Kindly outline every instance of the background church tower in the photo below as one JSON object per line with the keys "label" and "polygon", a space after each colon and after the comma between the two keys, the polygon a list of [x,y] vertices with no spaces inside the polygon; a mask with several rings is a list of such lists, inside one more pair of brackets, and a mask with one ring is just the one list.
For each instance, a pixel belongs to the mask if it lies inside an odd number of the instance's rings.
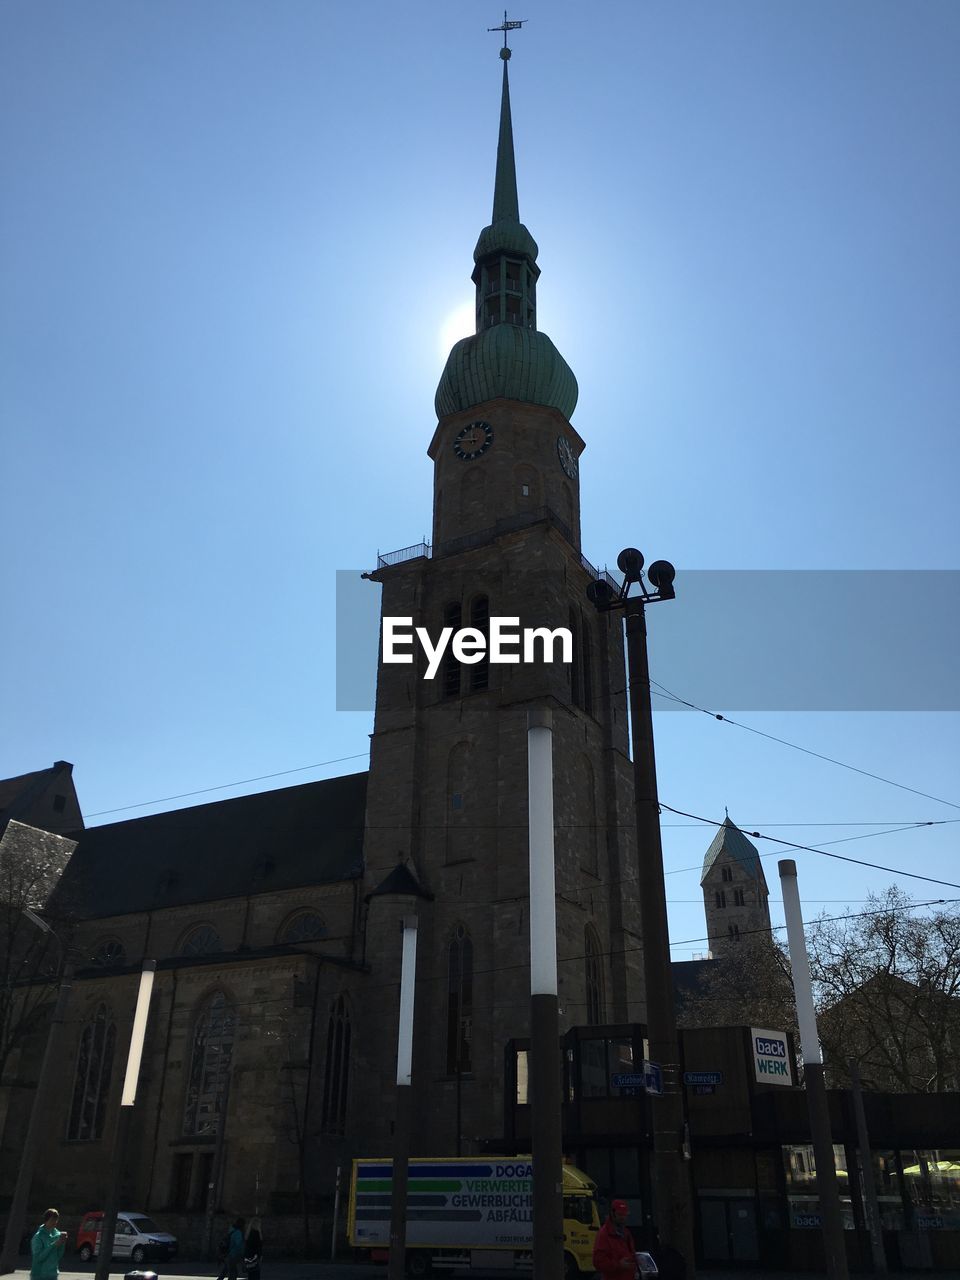
{"label": "background church tower", "polygon": [[[585,587],[596,575],[580,553],[579,459],[585,444],[570,422],[579,392],[573,373],[537,322],[538,247],[519,217],[507,66],[510,50],[505,49],[493,213],[473,252],[477,331],[451,350],[436,393],[437,426],[428,449],[434,472],[433,546],[382,557],[373,578],[382,585],[382,615],[408,617],[435,636],[443,626],[486,626],[489,616],[520,618],[520,626],[568,626],[574,634],[573,663],[462,666],[450,657],[434,681],[423,680],[424,666],[379,665],[364,844],[366,889],[371,892],[402,860],[421,893],[417,996],[413,1093],[420,1103],[415,1142],[419,1153],[469,1152],[503,1132],[504,1049],[508,1040],[529,1033],[526,718],[530,706],[551,706],[554,719],[559,985],[562,1026],[643,1020],[633,809],[621,620],[586,606]],[[400,937],[396,902],[373,896],[368,904],[366,960],[371,970],[357,1024],[351,1129],[360,1142],[382,1129],[393,1092],[391,1048],[396,1042],[396,990]]]}
{"label": "background church tower", "polygon": [[705,855],[701,880],[710,949],[714,956],[725,956],[743,940],[772,936],[768,903],[768,889],[758,850],[727,815]]}

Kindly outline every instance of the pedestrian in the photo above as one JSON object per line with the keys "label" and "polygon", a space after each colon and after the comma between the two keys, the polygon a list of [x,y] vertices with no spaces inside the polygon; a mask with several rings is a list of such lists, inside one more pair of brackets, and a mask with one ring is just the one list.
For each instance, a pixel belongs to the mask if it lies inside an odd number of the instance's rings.
{"label": "pedestrian", "polygon": [[56,1209],[48,1209],[44,1215],[43,1221],[34,1234],[31,1241],[31,1280],[57,1280],[59,1273],[59,1263],[67,1243],[67,1232],[58,1229],[59,1213]]}
{"label": "pedestrian", "polygon": [[248,1280],[260,1280],[260,1275],[262,1247],[261,1221],[259,1217],[254,1217],[251,1221],[250,1228],[246,1238],[244,1264]]}
{"label": "pedestrian", "polygon": [[611,1211],[597,1235],[593,1251],[593,1264],[603,1280],[635,1280],[637,1273],[637,1263],[635,1245],[629,1228],[625,1225],[629,1210],[625,1200],[615,1198],[611,1204]]}
{"label": "pedestrian", "polygon": [[239,1272],[244,1260],[245,1242],[245,1222],[244,1218],[237,1218],[230,1229],[224,1242],[225,1248],[224,1259],[218,1275],[217,1280],[238,1280]]}

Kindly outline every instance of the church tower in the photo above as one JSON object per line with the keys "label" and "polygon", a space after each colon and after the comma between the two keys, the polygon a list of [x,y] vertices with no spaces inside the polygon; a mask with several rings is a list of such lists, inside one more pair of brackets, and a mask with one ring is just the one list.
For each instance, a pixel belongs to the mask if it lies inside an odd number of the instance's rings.
{"label": "church tower", "polygon": [[410,618],[435,639],[443,627],[487,629],[491,617],[518,619],[520,627],[568,627],[573,635],[573,662],[462,665],[449,654],[434,680],[426,680],[424,660],[405,666],[379,663],[364,842],[368,981],[358,989],[350,1130],[373,1153],[392,1108],[400,932],[397,900],[372,893],[402,863],[405,871],[390,882],[405,885],[419,914],[414,1064],[415,1154],[468,1154],[503,1133],[505,1050],[509,1039],[530,1034],[526,725],[529,708],[547,706],[553,711],[560,1027],[644,1019],[636,880],[636,844],[621,621],[587,606],[584,589],[597,573],[580,554],[579,464],[585,443],[570,422],[579,395],[574,374],[537,322],[538,246],[519,216],[507,63],[511,53],[505,46],[492,218],[473,250],[477,332],[453,346],[435,394],[437,424],[428,452],[434,466],[433,543],[381,557],[372,578],[382,585],[382,616]]}
{"label": "church tower", "polygon": [[758,850],[727,815],[705,855],[701,880],[710,950],[717,957],[729,954],[737,945],[751,937],[772,936],[768,902],[768,889]]}

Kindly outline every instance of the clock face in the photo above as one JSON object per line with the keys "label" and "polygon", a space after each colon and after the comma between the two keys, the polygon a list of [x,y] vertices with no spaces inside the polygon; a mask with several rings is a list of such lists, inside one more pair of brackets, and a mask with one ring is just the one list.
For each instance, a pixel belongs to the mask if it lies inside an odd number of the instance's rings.
{"label": "clock face", "polygon": [[490,448],[493,442],[493,431],[491,425],[483,421],[475,421],[462,429],[455,438],[453,445],[456,456],[462,460],[472,460],[478,458]]}
{"label": "clock face", "polygon": [[557,440],[557,450],[560,463],[563,470],[571,479],[576,479],[578,474],[578,461],[568,440],[561,435]]}

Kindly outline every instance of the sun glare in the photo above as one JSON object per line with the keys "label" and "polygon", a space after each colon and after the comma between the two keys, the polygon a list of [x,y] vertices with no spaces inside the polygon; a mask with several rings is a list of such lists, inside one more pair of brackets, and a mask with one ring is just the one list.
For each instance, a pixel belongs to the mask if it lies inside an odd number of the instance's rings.
{"label": "sun glare", "polygon": [[475,305],[472,299],[457,306],[448,313],[442,324],[438,338],[441,355],[445,359],[454,344],[460,339],[475,333]]}

